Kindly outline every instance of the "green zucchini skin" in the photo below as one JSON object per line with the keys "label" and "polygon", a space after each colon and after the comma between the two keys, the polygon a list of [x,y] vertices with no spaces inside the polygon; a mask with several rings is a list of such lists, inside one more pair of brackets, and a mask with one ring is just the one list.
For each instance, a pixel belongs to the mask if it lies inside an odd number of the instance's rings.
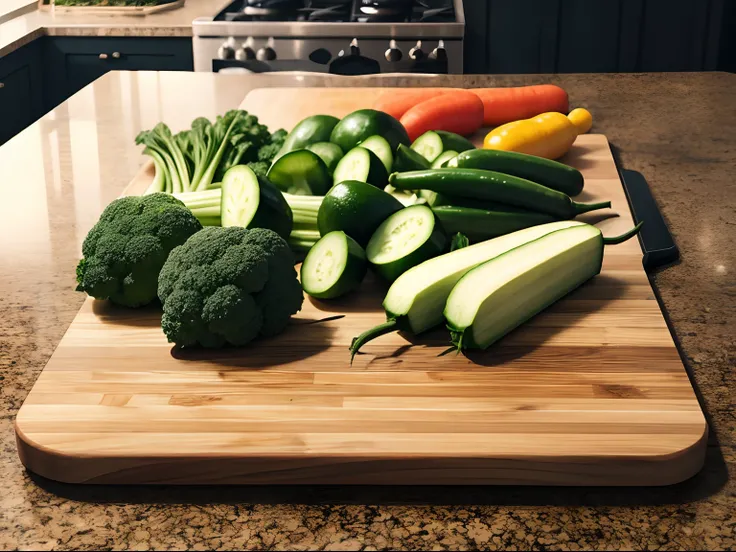
{"label": "green zucchini skin", "polygon": [[355,147],[361,142],[374,135],[379,135],[385,138],[394,151],[401,142],[409,146],[410,142],[407,132],[398,120],[384,112],[371,109],[363,109],[351,113],[344,117],[332,130],[329,141],[338,145],[346,152]]}
{"label": "green zucchini skin", "polygon": [[452,194],[473,199],[488,200],[548,214],[564,219],[571,219],[581,213],[610,206],[610,202],[594,204],[582,204],[574,202],[565,194],[525,179],[493,171],[477,169],[443,168],[392,174],[389,179],[389,183],[398,189],[407,190],[425,189],[444,194]]}
{"label": "green zucchini skin", "polygon": [[409,147],[401,143],[397,148],[394,163],[393,170],[397,172],[403,172],[408,171],[429,169],[431,167],[431,163],[423,156]]}
{"label": "green zucchini skin", "polygon": [[489,170],[520,177],[540,184],[571,196],[578,195],[584,188],[584,177],[580,171],[572,167],[556,161],[522,153],[497,150],[478,149],[470,151],[461,152],[456,161],[456,167],[461,168],[469,168]]}
{"label": "green zucchini skin", "polygon": [[330,141],[330,137],[334,128],[339,122],[338,118],[328,115],[314,115],[304,119],[297,124],[287,136],[281,149],[277,156],[278,157],[293,150],[302,149],[314,143]]}
{"label": "green zucchini skin", "polygon": [[443,151],[453,150],[461,153],[470,150],[474,150],[475,148],[474,144],[464,137],[451,132],[440,130],[436,130],[435,132],[441,139],[443,146]]}
{"label": "green zucchini skin", "polygon": [[450,206],[433,207],[434,214],[438,217],[447,233],[452,234],[459,232],[465,235],[474,242],[482,241],[536,225],[554,222],[557,218],[548,214],[529,211],[523,211],[513,212]]}
{"label": "green zucchini skin", "polygon": [[283,238],[287,239],[293,228],[293,213],[288,203],[279,189],[265,177],[257,176],[260,192],[259,207],[248,228],[267,228],[273,230]]}

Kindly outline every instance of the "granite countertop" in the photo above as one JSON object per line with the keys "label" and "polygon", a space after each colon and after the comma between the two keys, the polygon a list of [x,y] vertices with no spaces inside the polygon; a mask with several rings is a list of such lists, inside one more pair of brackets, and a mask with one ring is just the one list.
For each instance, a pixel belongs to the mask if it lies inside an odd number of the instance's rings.
{"label": "granite countertop", "polygon": [[157,37],[192,36],[192,22],[196,17],[212,16],[233,0],[186,0],[184,7],[144,16],[99,15],[88,13],[57,12],[36,10],[13,18],[0,24],[0,58],[41,36],[105,36],[128,37]]}
{"label": "granite countertop", "polygon": [[96,487],[59,484],[25,472],[17,456],[13,428],[14,416],[84,299],[74,291],[74,271],[83,238],[106,204],[120,194],[144,160],[133,140],[138,132],[163,120],[178,130],[198,115],[212,117],[238,105],[250,89],[263,86],[384,85],[403,86],[427,83],[417,77],[341,77],[189,73],[111,72],[71,98],[0,148],[0,260],[3,276],[0,280],[0,474],[0,549],[211,549],[215,548],[334,549],[601,549],[733,549],[736,545],[736,484],[727,474],[736,468],[736,334],[736,187],[733,176],[736,165],[736,75],[726,73],[485,77],[467,76],[433,78],[432,84],[467,87],[555,82],[569,91],[572,105],[590,108],[596,121],[593,131],[607,134],[625,167],[641,171],[647,178],[682,252],[682,261],[653,277],[709,420],[711,431],[705,468],[694,478],[675,486],[659,488],[407,487]]}

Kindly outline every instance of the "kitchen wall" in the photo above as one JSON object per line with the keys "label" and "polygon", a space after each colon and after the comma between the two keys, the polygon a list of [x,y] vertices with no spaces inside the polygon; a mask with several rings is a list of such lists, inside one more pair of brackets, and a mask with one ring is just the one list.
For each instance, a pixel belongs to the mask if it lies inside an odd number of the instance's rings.
{"label": "kitchen wall", "polygon": [[465,71],[469,73],[508,73],[694,71],[734,68],[736,45],[725,27],[736,23],[736,0],[464,0],[466,24]]}

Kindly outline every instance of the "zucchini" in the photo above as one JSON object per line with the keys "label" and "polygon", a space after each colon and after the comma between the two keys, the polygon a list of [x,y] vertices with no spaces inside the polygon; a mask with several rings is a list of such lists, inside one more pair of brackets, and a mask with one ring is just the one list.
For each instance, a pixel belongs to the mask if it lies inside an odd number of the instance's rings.
{"label": "zucchini", "polygon": [[426,132],[417,138],[411,146],[412,149],[420,154],[432,164],[443,152],[448,151],[463,152],[469,150],[475,149],[475,146],[467,139],[455,133],[439,130]]}
{"label": "zucchini", "polygon": [[333,231],[320,238],[307,254],[301,268],[301,281],[304,291],[312,297],[323,299],[337,298],[353,290],[359,286],[367,271],[367,264],[365,252],[353,239],[341,231]]}
{"label": "zucchini", "polygon": [[442,142],[443,148],[443,152],[446,151],[453,150],[459,152],[463,152],[475,149],[475,145],[468,139],[460,135],[451,132],[440,130],[436,130],[435,133],[438,134]]}
{"label": "zucchini", "polygon": [[384,220],[394,213],[402,209],[403,205],[391,195],[365,182],[353,181],[347,181],[335,185],[325,196],[319,208],[317,222],[320,234],[324,235],[335,230],[341,230],[354,239],[364,248],[373,233]]}
{"label": "zucchini", "polygon": [[458,152],[453,150],[447,150],[438,156],[432,164],[431,168],[436,169],[445,167],[448,162],[458,156]]}
{"label": "zucchini", "polygon": [[484,349],[600,272],[602,264],[604,244],[624,241],[638,233],[641,224],[620,237],[604,239],[599,229],[591,225],[583,224],[550,233],[512,249],[470,270],[459,280],[448,297],[444,313],[454,347],[459,350],[471,348]]}
{"label": "zucchini", "polygon": [[369,240],[366,250],[368,260],[377,272],[388,281],[393,281],[404,272],[422,262],[440,254],[445,250],[447,238],[441,225],[430,208],[424,205],[414,205],[403,209],[391,215],[378,227]]}
{"label": "zucchini", "polygon": [[223,177],[221,196],[221,223],[222,227],[237,226],[248,228],[267,228],[273,230],[285,239],[289,237],[293,226],[293,215],[290,207],[281,193],[267,178],[257,177],[251,169],[244,165],[238,165],[229,169]]}
{"label": "zucchini", "polygon": [[547,214],[530,211],[524,211],[512,212],[500,210],[490,210],[451,206],[439,206],[432,209],[440,220],[445,230],[450,234],[459,232],[464,234],[474,241],[482,241],[540,224],[545,224],[557,220],[555,217]]}
{"label": "zucchini", "polygon": [[[510,205],[486,200],[482,200],[456,196],[451,196],[434,192],[430,190],[419,190],[419,197],[425,201],[431,207],[449,206],[458,207],[464,207],[492,211],[497,211],[521,213],[527,213],[531,211],[524,209]],[[553,217],[553,220],[560,220],[560,217]]]}
{"label": "zucchini", "polygon": [[374,135],[359,144],[360,146],[373,152],[382,162],[388,175],[392,171],[393,161],[393,155],[391,146],[386,139],[379,135]]}
{"label": "zucchini", "polygon": [[407,190],[425,189],[445,194],[452,194],[473,199],[489,200],[535,211],[544,212],[562,218],[573,218],[579,214],[599,209],[610,207],[610,202],[587,204],[574,202],[566,194],[518,177],[491,171],[477,169],[447,168],[391,174],[389,181],[395,188]]}
{"label": "zucchini", "polygon": [[332,131],[339,122],[338,118],[328,115],[314,115],[306,118],[297,124],[287,136],[281,149],[277,155],[277,158],[291,151],[303,149],[312,144],[320,142],[329,142]]}
{"label": "zucchini", "polygon": [[397,147],[393,170],[399,172],[418,170],[429,169],[431,166],[430,162],[428,161],[421,155],[407,146],[401,144]]}
{"label": "zucchini", "polygon": [[340,147],[329,142],[317,142],[306,147],[307,150],[311,151],[320,157],[325,164],[330,175],[332,175],[338,163],[344,154]]}
{"label": "zucchini", "polygon": [[340,160],[334,172],[334,182],[337,183],[354,180],[368,183],[382,189],[386,186],[388,179],[388,174],[383,163],[371,150],[361,147],[355,147],[346,153],[344,157]]}
{"label": "zucchini", "polygon": [[268,179],[282,191],[292,194],[301,195],[323,195],[329,190],[332,180],[327,167],[320,157],[313,152],[305,149],[301,149],[287,153],[276,160],[272,165],[267,174]]}
{"label": "zucchini", "polygon": [[386,113],[370,109],[361,109],[346,116],[333,128],[329,141],[338,145],[346,152],[357,146],[361,142],[374,135],[379,135],[385,138],[390,145],[392,150],[396,150],[400,142],[409,146],[410,142],[407,132],[398,120]]}
{"label": "zucchini", "polygon": [[512,175],[532,181],[572,196],[579,194],[584,188],[584,179],[582,174],[579,170],[559,162],[527,154],[508,151],[479,149],[461,153],[453,165],[459,168],[470,168],[490,170]]}
{"label": "zucchini", "polygon": [[418,334],[439,325],[443,319],[443,311],[448,296],[459,279],[472,268],[509,250],[557,230],[584,224],[576,221],[559,221],[553,223],[532,227],[460,249],[426,261],[408,270],[393,282],[383,302],[383,307],[387,316],[387,322],[366,331],[354,339],[350,349],[353,356],[366,343],[384,334],[400,330]]}

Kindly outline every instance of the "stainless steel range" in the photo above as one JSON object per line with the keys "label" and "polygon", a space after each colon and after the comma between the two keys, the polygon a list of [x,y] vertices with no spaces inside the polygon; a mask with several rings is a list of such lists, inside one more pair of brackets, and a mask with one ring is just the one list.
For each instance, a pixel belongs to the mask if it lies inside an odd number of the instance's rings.
{"label": "stainless steel range", "polygon": [[193,23],[194,66],[196,71],[217,71],[234,68],[255,72],[280,71],[305,71],[352,75],[382,73],[463,73],[464,14],[461,0],[236,0],[212,18],[198,18]]}

